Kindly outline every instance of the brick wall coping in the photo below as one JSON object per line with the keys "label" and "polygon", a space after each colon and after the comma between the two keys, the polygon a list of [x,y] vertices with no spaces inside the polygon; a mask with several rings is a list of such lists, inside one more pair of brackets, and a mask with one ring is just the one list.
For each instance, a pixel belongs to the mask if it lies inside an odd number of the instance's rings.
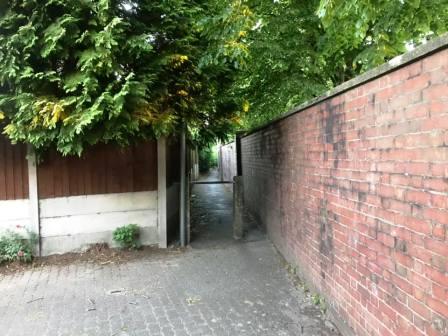
{"label": "brick wall coping", "polygon": [[287,112],[260,126],[254,128],[245,132],[241,132],[241,136],[245,137],[264,129],[289,117],[331,98],[348,91],[396,70],[400,68],[415,62],[439,51],[448,48],[448,33],[427,42],[424,44],[417,47],[413,50],[404,54],[398,56],[383,64],[341,84],[334,88],[315,98],[305,102],[293,108]]}

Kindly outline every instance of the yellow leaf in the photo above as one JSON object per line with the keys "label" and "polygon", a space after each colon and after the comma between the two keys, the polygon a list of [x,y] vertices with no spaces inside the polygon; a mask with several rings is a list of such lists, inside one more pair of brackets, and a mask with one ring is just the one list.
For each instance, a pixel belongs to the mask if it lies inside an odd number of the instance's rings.
{"label": "yellow leaf", "polygon": [[250,107],[250,104],[246,99],[243,104],[243,112],[247,113],[249,111]]}
{"label": "yellow leaf", "polygon": [[61,117],[63,110],[62,106],[58,104],[54,104],[52,113],[52,117],[51,120],[52,124],[56,124],[61,118]]}
{"label": "yellow leaf", "polygon": [[188,92],[184,90],[180,90],[176,92],[178,93],[177,94],[181,96],[185,96],[184,97],[188,96]]}
{"label": "yellow leaf", "polygon": [[236,116],[231,119],[234,124],[241,125],[242,123],[242,119],[240,117]]}
{"label": "yellow leaf", "polygon": [[3,111],[0,111],[0,120],[1,120],[5,119],[5,115]]}
{"label": "yellow leaf", "polygon": [[16,126],[12,124],[7,125],[4,129],[4,134],[11,134],[15,133],[16,130]]}
{"label": "yellow leaf", "polygon": [[31,127],[34,128],[38,127],[39,123],[39,118],[38,116],[34,116],[31,123]]}
{"label": "yellow leaf", "polygon": [[35,128],[41,126],[45,127],[50,129],[55,127],[58,121],[62,120],[66,121],[67,119],[65,114],[64,107],[57,101],[47,97],[43,97],[37,101],[34,105],[35,111],[37,112],[32,121],[32,126]]}
{"label": "yellow leaf", "polygon": [[186,55],[182,55],[176,54],[172,56],[171,64],[173,68],[178,68],[185,62],[189,60],[188,56]]}

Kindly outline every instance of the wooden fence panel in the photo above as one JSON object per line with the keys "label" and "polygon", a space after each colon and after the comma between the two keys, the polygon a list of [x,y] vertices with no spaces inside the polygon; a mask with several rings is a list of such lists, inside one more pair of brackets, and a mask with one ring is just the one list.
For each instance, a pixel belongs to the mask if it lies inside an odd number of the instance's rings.
{"label": "wooden fence panel", "polygon": [[41,199],[84,195],[118,193],[145,191],[157,190],[157,144],[155,140],[127,148],[120,148],[110,145],[99,145],[87,150],[81,158],[75,157],[63,157],[55,152],[50,152],[45,156],[43,162],[38,166],[39,195]]}
{"label": "wooden fence panel", "polygon": [[12,145],[8,139],[0,135],[0,200],[8,200],[27,199],[29,191],[28,188],[28,172],[26,156],[26,145]]}

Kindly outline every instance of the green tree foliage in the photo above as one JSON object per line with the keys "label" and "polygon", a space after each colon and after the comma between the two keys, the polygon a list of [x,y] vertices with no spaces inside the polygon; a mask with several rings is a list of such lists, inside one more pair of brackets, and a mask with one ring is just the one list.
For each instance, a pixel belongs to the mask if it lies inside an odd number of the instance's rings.
{"label": "green tree foliage", "polygon": [[224,92],[232,82],[233,71],[242,65],[246,52],[240,31],[250,24],[251,11],[239,0],[220,1],[152,0],[47,0],[8,0],[0,3],[0,120],[0,126],[13,141],[30,143],[39,150],[54,146],[64,154],[80,154],[85,146],[101,142],[114,142],[125,145],[136,139],[174,133],[181,121],[187,120],[192,137],[208,140],[213,137],[223,137],[233,126],[239,108]]}
{"label": "green tree foliage", "polygon": [[237,126],[248,128],[264,123],[293,107],[403,52],[409,47],[448,30],[448,0],[162,0],[6,0],[0,3],[0,127],[13,141],[30,143],[40,150],[53,146],[65,154],[80,154],[85,147],[99,142],[113,142],[125,145],[134,140],[175,133],[182,121],[186,121],[191,139],[202,145],[224,137]]}
{"label": "green tree foliage", "polygon": [[249,128],[260,125],[285,112],[294,106],[304,102],[345,81],[406,51],[407,48],[417,45],[434,36],[442,34],[448,30],[448,0],[276,0],[272,1],[250,0],[249,5],[254,12],[258,22],[249,37],[249,58],[247,68],[235,83],[233,90],[236,96],[247,99],[246,108],[249,112],[244,117],[244,127]]}
{"label": "green tree foliage", "polygon": [[250,54],[247,68],[236,83],[235,91],[237,96],[244,97],[249,101],[245,103],[247,112],[245,120],[245,127],[249,128],[260,124],[289,109],[299,103],[319,94],[332,84],[327,75],[331,70],[331,64],[327,65],[324,57],[320,54],[319,44],[321,37],[324,33],[320,19],[314,14],[319,2],[315,0],[299,1],[269,1],[260,0],[250,3],[257,16],[258,22],[250,36],[249,48]]}
{"label": "green tree foliage", "polygon": [[317,13],[322,20],[325,28],[325,38],[323,52],[330,55],[336,55],[344,61],[347,68],[352,68],[355,74],[380,64],[406,51],[406,46],[412,46],[420,44],[425,40],[434,36],[442,34],[448,30],[448,0],[321,0]]}

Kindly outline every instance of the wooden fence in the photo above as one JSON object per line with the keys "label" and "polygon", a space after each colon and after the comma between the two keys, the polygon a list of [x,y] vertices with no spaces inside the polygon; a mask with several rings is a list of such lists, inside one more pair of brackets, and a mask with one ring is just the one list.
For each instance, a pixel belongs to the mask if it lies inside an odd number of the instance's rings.
{"label": "wooden fence", "polygon": [[22,145],[13,145],[6,139],[2,136],[0,136],[0,200],[11,200],[28,199],[28,173],[26,155],[26,146]]}
{"label": "wooden fence", "polygon": [[[120,148],[110,145],[99,145],[88,150],[81,158],[75,157],[63,157],[54,151],[45,154],[37,169],[38,181],[38,191],[40,199],[85,195],[120,193],[157,190],[157,145],[155,141],[152,141],[126,148]],[[29,191],[28,182],[28,163],[26,157],[26,145],[12,145],[5,137],[0,137],[0,200],[12,200],[27,199]]]}
{"label": "wooden fence", "polygon": [[86,195],[149,191],[157,190],[157,149],[156,142],[154,141],[126,148],[119,148],[109,145],[99,145],[87,151],[83,157],[62,157],[55,152],[49,152],[38,168],[39,194],[39,199]]}

